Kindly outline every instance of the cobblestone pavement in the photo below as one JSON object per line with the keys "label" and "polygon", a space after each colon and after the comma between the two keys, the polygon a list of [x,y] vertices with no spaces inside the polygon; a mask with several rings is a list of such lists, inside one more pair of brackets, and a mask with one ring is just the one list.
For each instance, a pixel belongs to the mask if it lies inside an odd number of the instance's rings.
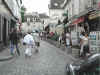
{"label": "cobblestone pavement", "polygon": [[31,58],[27,58],[26,60],[24,53],[25,48],[23,45],[20,49],[21,53],[21,56],[17,56],[13,59],[9,61],[4,62],[0,62],[0,75],[66,75],[66,65],[67,63],[71,63],[72,61],[71,57],[57,48],[50,44],[46,42],[42,41],[41,40],[41,45],[39,49],[39,53],[35,53],[34,50],[32,52],[33,54]]}
{"label": "cobblestone pavement", "polygon": [[68,54],[74,58],[76,59],[74,60],[79,60],[79,50],[80,50],[78,46],[72,47],[73,48],[68,47],[66,48],[63,44],[60,46],[57,41],[54,41],[50,39],[46,40],[46,41],[55,46],[59,48],[63,51],[65,52],[66,50],[66,54]]}

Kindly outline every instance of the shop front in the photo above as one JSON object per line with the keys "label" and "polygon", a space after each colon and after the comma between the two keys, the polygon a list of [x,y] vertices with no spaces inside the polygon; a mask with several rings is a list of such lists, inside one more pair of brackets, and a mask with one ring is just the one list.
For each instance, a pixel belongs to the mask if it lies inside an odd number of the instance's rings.
{"label": "shop front", "polygon": [[90,13],[89,12],[88,20],[90,33],[90,49],[92,53],[96,53],[100,52],[100,11],[95,11]]}
{"label": "shop front", "polygon": [[[0,46],[1,47],[1,45],[8,45],[9,41],[9,36],[11,28],[15,26],[16,22],[17,21],[11,18],[13,17],[5,13],[0,13]],[[1,49],[1,48],[0,48],[0,49]]]}
{"label": "shop front", "polygon": [[79,39],[80,33],[85,29],[81,26],[79,26],[81,25],[79,24],[84,22],[84,17],[80,17],[76,19],[72,21],[72,22],[69,26],[70,29],[69,29],[71,33],[72,43],[72,45],[79,45]]}
{"label": "shop front", "polygon": [[89,13],[88,20],[90,31],[100,31],[100,11],[96,11]]}
{"label": "shop front", "polygon": [[7,45],[7,41],[9,33],[10,23],[10,17],[8,17],[8,15],[4,13],[0,13],[0,46],[2,44]]}

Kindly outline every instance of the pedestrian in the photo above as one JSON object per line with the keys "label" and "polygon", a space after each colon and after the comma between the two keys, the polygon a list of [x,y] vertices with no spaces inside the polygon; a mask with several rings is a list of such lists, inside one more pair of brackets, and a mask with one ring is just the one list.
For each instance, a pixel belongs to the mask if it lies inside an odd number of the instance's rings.
{"label": "pedestrian", "polygon": [[35,42],[35,46],[36,52],[39,52],[40,42],[39,32],[37,31],[36,30],[34,34],[33,32],[33,38]]}
{"label": "pedestrian", "polygon": [[60,35],[59,38],[59,46],[61,46],[62,42],[62,35]]}
{"label": "pedestrian", "polygon": [[33,37],[29,31],[25,36],[23,40],[23,42],[24,42],[26,47],[25,51],[25,55],[26,57],[29,56],[29,57],[32,56],[32,49],[35,45],[35,43]]}
{"label": "pedestrian", "polygon": [[66,45],[66,36],[64,32],[62,34],[62,42],[64,45],[65,47]]}
{"label": "pedestrian", "polygon": [[42,41],[43,36],[43,32],[40,32],[40,37]]}
{"label": "pedestrian", "polygon": [[13,53],[15,46],[16,48],[17,53],[20,57],[20,52],[18,46],[19,37],[18,36],[17,30],[18,29],[15,28],[11,29],[10,38],[10,50],[12,51],[10,51],[13,56]]}
{"label": "pedestrian", "polygon": [[68,47],[68,46],[72,47],[71,38],[70,32],[67,31],[66,34],[66,47]]}
{"label": "pedestrian", "polygon": [[83,50],[82,39],[84,36],[84,32],[81,32],[81,33],[79,37],[79,44],[80,48],[79,53],[79,57],[81,57]]}
{"label": "pedestrian", "polygon": [[89,38],[87,33],[85,33],[81,39],[81,45],[80,56],[83,56],[84,57],[88,54],[90,54],[89,45]]}
{"label": "pedestrian", "polygon": [[48,35],[46,31],[45,30],[44,35],[45,40],[47,40],[47,35]]}
{"label": "pedestrian", "polygon": [[66,34],[66,41],[67,53],[72,53],[72,45],[71,36],[70,32],[67,31]]}

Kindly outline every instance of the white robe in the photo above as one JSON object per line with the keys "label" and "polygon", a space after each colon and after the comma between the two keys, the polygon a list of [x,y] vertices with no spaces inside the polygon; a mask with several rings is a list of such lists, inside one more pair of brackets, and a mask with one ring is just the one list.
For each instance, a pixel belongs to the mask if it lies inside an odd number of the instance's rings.
{"label": "white robe", "polygon": [[33,55],[32,54],[32,46],[35,46],[35,43],[32,35],[28,34],[24,37],[24,38],[23,42],[26,43],[26,47],[25,54],[29,56]]}

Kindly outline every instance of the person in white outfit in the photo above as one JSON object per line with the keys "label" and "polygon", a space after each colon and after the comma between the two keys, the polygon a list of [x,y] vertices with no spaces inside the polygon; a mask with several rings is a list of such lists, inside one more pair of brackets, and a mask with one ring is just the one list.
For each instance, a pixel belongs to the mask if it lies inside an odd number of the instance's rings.
{"label": "person in white outfit", "polygon": [[86,57],[85,56],[87,55],[85,54],[90,54],[89,47],[89,38],[87,34],[85,33],[83,37],[82,36],[81,45],[80,56]]}
{"label": "person in white outfit", "polygon": [[24,37],[24,40],[23,41],[26,45],[25,56],[31,56],[32,54],[32,49],[34,45],[35,47],[35,42],[32,35],[29,33]]}
{"label": "person in white outfit", "polygon": [[71,36],[69,32],[67,32],[66,35],[66,46],[71,46]]}

